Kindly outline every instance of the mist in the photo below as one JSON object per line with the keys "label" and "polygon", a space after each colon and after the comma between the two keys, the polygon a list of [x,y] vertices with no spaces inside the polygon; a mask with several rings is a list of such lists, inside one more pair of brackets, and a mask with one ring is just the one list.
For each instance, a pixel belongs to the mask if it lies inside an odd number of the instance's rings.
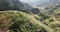
{"label": "mist", "polygon": [[20,0],[21,2],[29,4],[31,6],[36,6],[45,2],[47,2],[47,0]]}

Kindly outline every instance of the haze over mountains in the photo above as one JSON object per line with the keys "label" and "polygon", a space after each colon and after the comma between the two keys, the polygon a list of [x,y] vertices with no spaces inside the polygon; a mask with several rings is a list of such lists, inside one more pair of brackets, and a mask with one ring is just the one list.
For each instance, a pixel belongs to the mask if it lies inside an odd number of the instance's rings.
{"label": "haze over mountains", "polygon": [[47,0],[47,2],[44,2],[38,5],[39,6],[48,7],[53,6],[60,3],[60,0]]}
{"label": "haze over mountains", "polygon": [[25,3],[27,3],[32,6],[35,6],[40,7],[38,6],[43,7],[49,7],[57,4],[58,3],[59,5],[60,1],[60,0],[35,0],[37,1],[31,0],[32,1],[26,0],[27,1],[21,0],[22,1]]}

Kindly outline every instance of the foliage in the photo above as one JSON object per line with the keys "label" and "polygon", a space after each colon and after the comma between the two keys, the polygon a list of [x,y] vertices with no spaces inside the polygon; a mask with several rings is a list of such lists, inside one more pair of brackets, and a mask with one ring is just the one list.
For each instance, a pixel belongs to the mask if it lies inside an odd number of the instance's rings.
{"label": "foliage", "polygon": [[[10,30],[10,32],[42,32],[43,31],[43,32],[46,32],[46,30],[44,28],[40,27],[39,25],[35,24],[33,22],[31,22],[31,20],[25,17],[24,15],[21,14],[20,12],[0,12],[0,17],[2,17],[2,18],[4,21],[2,21],[2,23],[7,25],[2,26],[0,25],[2,28],[4,28],[4,26],[7,26],[5,28],[7,27],[8,30]],[[10,19],[9,22],[8,22],[8,19]],[[0,18],[0,20],[2,19]],[[5,23],[5,22],[7,22]],[[6,21],[5,21],[6,20]],[[0,21],[1,22],[1,21]],[[7,24],[8,23],[8,24]]]}

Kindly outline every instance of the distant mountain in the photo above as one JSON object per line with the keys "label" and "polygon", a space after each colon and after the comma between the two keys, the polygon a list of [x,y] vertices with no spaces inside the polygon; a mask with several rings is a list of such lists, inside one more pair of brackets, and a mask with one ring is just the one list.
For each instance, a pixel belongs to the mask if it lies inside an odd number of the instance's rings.
{"label": "distant mountain", "polygon": [[[23,10],[23,8],[26,8],[24,7],[25,4],[21,3],[19,0],[0,0],[0,10]],[[26,4],[27,5],[27,4]]]}
{"label": "distant mountain", "polygon": [[36,3],[39,3],[35,6],[40,7],[49,7],[53,6],[57,4],[60,4],[60,0],[42,0]]}

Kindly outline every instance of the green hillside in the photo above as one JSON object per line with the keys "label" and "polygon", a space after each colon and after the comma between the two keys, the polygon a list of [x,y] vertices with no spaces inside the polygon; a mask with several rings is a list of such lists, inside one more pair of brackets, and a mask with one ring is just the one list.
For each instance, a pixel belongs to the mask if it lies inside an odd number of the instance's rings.
{"label": "green hillside", "polygon": [[58,9],[53,10],[53,12],[49,14],[47,11],[47,16],[45,12],[45,14],[41,13],[37,15],[41,18],[37,18],[40,22],[42,19],[42,23],[43,23],[49,27],[53,29],[57,32],[60,32],[60,8],[56,8]]}
{"label": "green hillside", "polygon": [[[7,11],[9,12],[0,12],[0,28],[1,30],[4,29],[3,32],[6,30],[6,31],[15,32],[39,32],[39,31],[43,32],[41,31],[45,32],[46,30],[38,25],[32,22],[33,21],[27,18],[28,17],[28,13],[27,15],[26,13],[27,17],[22,14],[26,14],[18,11],[19,12],[11,12]],[[2,20],[3,20],[3,21],[2,22]],[[1,32],[1,31],[0,30],[0,32]]]}
{"label": "green hillside", "polygon": [[[57,11],[56,14],[53,15],[53,14],[51,14],[52,16],[44,20],[44,18],[42,18],[42,17],[47,17],[41,14],[40,16],[42,16],[41,18],[43,19],[42,23],[40,20],[38,20],[39,17],[36,18],[35,14],[29,14],[24,12],[20,12],[20,11],[13,11],[13,10],[12,11],[0,11],[0,30],[3,30],[3,31],[10,31],[10,32],[60,32],[60,20],[59,20],[59,17],[58,18],[55,17],[59,16],[59,13],[57,13],[58,11],[60,11],[59,9],[56,9],[56,11]],[[56,15],[58,15],[56,16]],[[55,13],[55,12],[54,13]],[[37,15],[38,16],[38,15]],[[4,30],[3,29],[4,29]]]}
{"label": "green hillside", "polygon": [[[48,1],[50,3],[49,5],[45,5],[48,4],[48,3],[45,4],[43,3],[43,5],[42,6],[48,6],[48,7],[46,7],[45,9],[39,9],[42,8],[41,6],[40,8],[34,8],[28,5],[27,3],[22,3],[22,2],[20,2],[19,0],[0,0],[0,32],[60,32],[60,4],[57,5],[54,5],[54,3],[56,4],[55,2],[57,2],[57,0],[51,0],[51,1]],[[50,7],[50,5],[52,6]],[[52,1],[55,1],[55,2]],[[60,3],[60,2],[59,2]],[[51,4],[52,3],[52,4]],[[53,6],[52,5],[53,5]],[[49,8],[48,8],[49,7]]]}

